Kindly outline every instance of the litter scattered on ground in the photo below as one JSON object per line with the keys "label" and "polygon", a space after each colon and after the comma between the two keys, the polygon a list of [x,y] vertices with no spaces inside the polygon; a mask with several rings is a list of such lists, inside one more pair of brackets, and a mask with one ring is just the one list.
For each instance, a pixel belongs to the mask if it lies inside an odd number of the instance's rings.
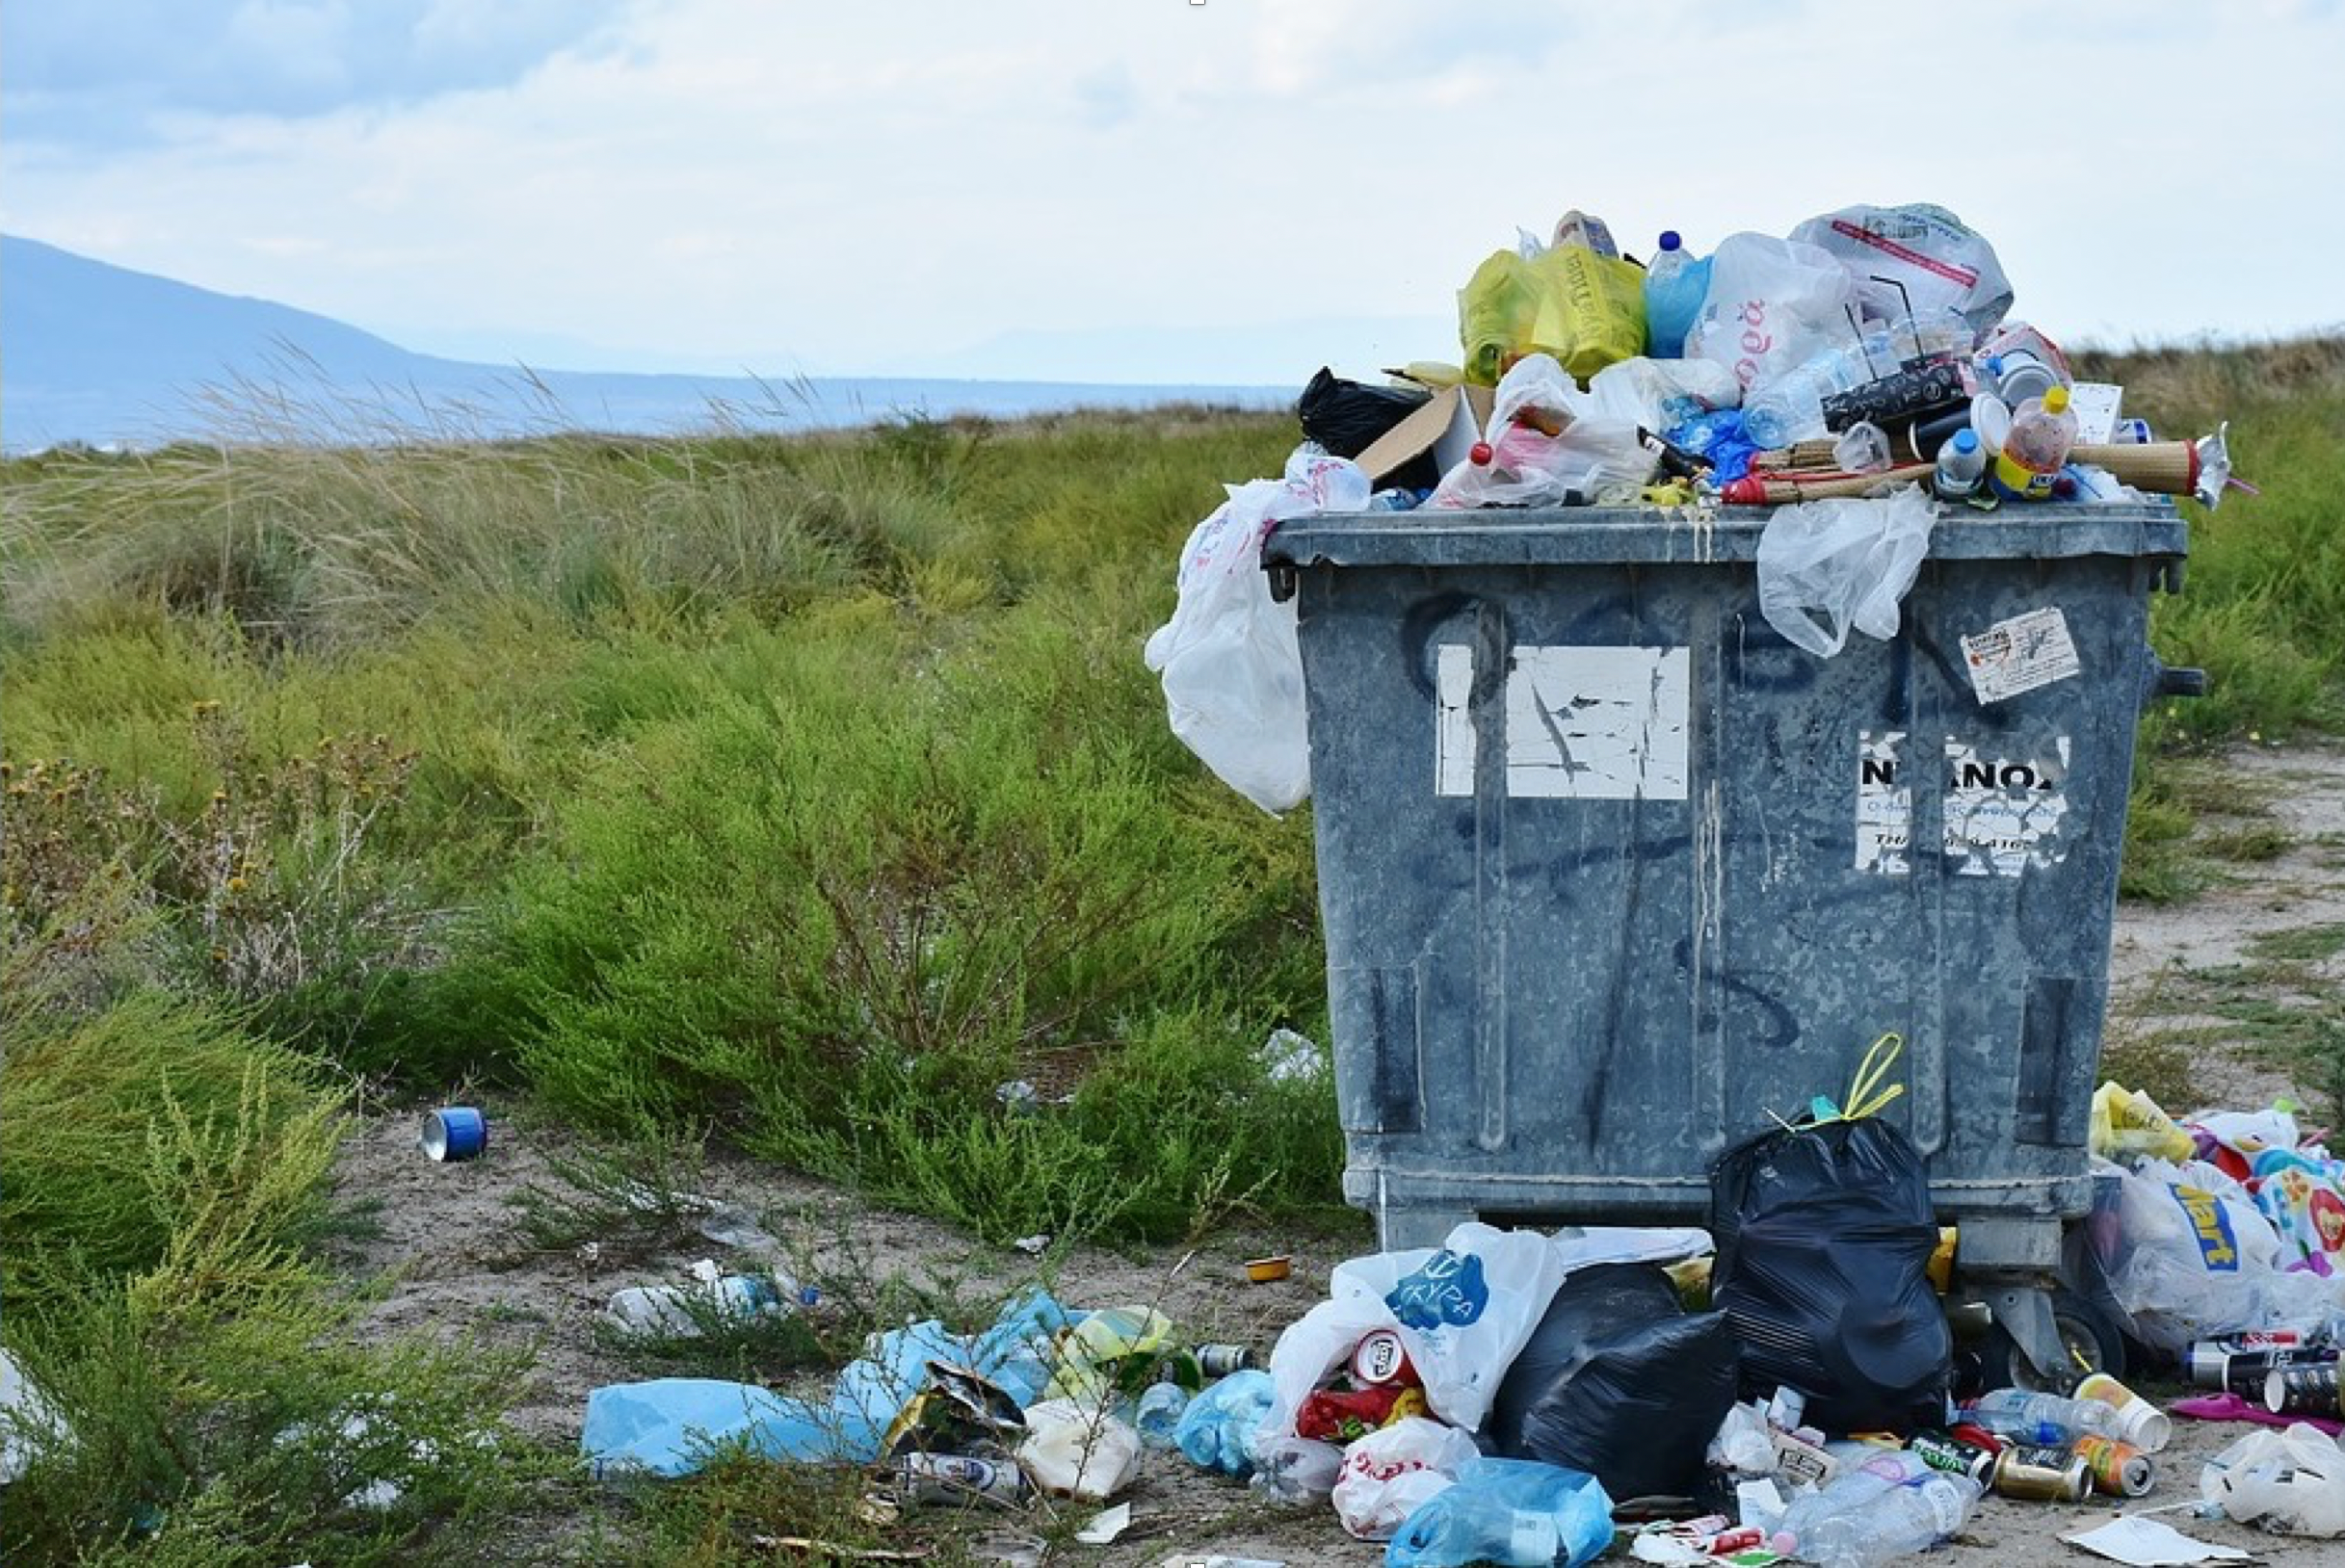
{"label": "litter scattered on ground", "polygon": [[2062,1536],[2064,1541],[2091,1553],[2137,1568],[2189,1568],[2201,1563],[2254,1560],[2254,1555],[2238,1548],[2198,1541],[2160,1520],[2127,1516],[2091,1530]]}
{"label": "litter scattered on ground", "polygon": [[1102,1546],[1113,1544],[1129,1527],[1132,1521],[1131,1504],[1123,1503],[1103,1511],[1093,1518],[1075,1536],[1076,1541],[1086,1545]]}

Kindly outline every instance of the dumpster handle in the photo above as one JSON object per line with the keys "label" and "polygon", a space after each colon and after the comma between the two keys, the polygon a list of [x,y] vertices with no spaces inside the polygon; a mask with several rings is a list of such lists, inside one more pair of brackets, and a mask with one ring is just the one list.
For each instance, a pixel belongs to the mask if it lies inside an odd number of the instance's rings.
{"label": "dumpster handle", "polygon": [[2202,697],[2208,691],[2208,676],[2203,668],[2167,666],[2153,652],[2148,654],[2148,666],[2146,697]]}
{"label": "dumpster handle", "polygon": [[1283,604],[1291,600],[1297,592],[1299,577],[1295,562],[1278,561],[1265,563],[1263,570],[1268,574],[1270,594],[1274,603]]}

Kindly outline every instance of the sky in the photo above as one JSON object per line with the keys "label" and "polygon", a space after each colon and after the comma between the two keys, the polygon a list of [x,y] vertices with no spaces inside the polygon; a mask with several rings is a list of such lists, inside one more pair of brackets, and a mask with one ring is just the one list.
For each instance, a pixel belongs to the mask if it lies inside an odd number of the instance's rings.
{"label": "sky", "polygon": [[1483,257],[1574,207],[1598,215],[1638,254],[1667,226],[1702,253],[1735,229],[1775,233],[1845,204],[1936,201],[1992,242],[2027,318],[2059,341],[2119,344],[2344,327],[2345,0],[1990,0],[1929,7],[1795,0],[12,0],[0,10],[0,228],[119,265],[325,313],[423,352],[548,368],[790,374],[967,374],[1133,380],[1302,381],[1323,360],[1355,375],[1409,359],[1456,359],[1455,295]]}

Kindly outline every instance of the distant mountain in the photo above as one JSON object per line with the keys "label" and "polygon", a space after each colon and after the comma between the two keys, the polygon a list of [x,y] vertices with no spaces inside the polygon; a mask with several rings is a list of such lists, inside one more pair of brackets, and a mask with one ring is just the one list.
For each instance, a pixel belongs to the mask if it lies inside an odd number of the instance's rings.
{"label": "distant mountain", "polygon": [[1185,401],[1271,407],[1291,402],[1295,387],[1229,384],[1166,385],[923,378],[802,379],[767,382],[751,378],[531,371],[422,355],[329,318],[261,300],[230,296],[102,263],[32,240],[0,235],[0,444],[16,453],[70,442],[143,447],[184,438],[381,439],[403,433],[499,437],[567,429],[649,435],[708,429],[727,421],[755,430],[852,426],[905,413],[1011,416],[1081,406],[1142,407]]}

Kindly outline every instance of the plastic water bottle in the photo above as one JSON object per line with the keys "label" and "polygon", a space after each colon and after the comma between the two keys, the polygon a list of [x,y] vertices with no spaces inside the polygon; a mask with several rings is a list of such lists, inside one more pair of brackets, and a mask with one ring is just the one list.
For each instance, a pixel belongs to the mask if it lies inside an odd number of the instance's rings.
{"label": "plastic water bottle", "polygon": [[1173,1435],[1180,1420],[1189,1403],[1189,1396],[1175,1383],[1160,1381],[1149,1386],[1139,1398],[1135,1424],[1145,1446],[1157,1449],[1171,1449],[1173,1445]]}
{"label": "plastic water bottle", "polygon": [[1939,450],[1931,483],[1934,493],[1943,501],[1960,501],[1977,493],[1985,480],[1988,458],[1975,431],[1966,428],[1956,432]]}
{"label": "plastic water bottle", "polygon": [[1871,378],[1862,360],[1850,351],[1832,347],[1772,380],[1754,386],[1742,405],[1747,436],[1762,450],[1776,450],[1827,433],[1822,405],[1826,397],[1860,385]]}
{"label": "plastic water bottle", "polygon": [[711,1320],[733,1322],[788,1311],[797,1304],[796,1292],[784,1296],[784,1276],[731,1275],[685,1286],[628,1287],[613,1294],[601,1317],[620,1333],[648,1337],[698,1338]]}
{"label": "plastic water bottle", "polygon": [[1819,1568],[1871,1568],[1924,1550],[1960,1530],[1980,1495],[1979,1485],[1965,1477],[1934,1473],[1924,1478],[1890,1488],[1864,1503],[1813,1518],[1794,1536],[1779,1531],[1772,1543],[1778,1551],[1795,1555]]}
{"label": "plastic water bottle", "polygon": [[1712,266],[1711,258],[1694,258],[1682,248],[1681,237],[1674,231],[1662,231],[1658,249],[1645,275],[1644,286],[1647,319],[1647,353],[1657,359],[1682,357],[1684,338],[1702,309],[1708,291]]}
{"label": "plastic water bottle", "polygon": [[2054,385],[2040,399],[2032,399],[2018,407],[1993,465],[1993,483],[2000,493],[2011,498],[2041,501],[2052,496],[2053,485],[2076,439],[2078,421],[2069,407],[2067,388]]}
{"label": "plastic water bottle", "polygon": [[1968,1407],[1971,1420],[1990,1432],[2026,1441],[2042,1441],[2044,1428],[2053,1428],[2056,1434],[2048,1441],[2066,1443],[2088,1433],[2121,1439],[2124,1437],[2124,1419],[2115,1407],[2096,1400],[2069,1398],[2046,1393],[2032,1393],[2014,1388],[1989,1391]]}

